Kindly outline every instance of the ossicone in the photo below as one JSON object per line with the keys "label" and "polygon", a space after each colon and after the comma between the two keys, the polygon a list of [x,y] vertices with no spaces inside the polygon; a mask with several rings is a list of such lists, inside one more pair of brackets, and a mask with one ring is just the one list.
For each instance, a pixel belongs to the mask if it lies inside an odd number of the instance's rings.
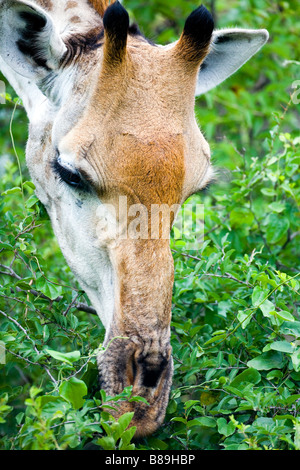
{"label": "ossicone", "polygon": [[210,12],[202,5],[189,15],[186,21],[183,32],[177,44],[176,49],[179,54],[184,60],[198,64],[202,62],[207,54],[208,53],[214,27],[214,21]]}
{"label": "ossicone", "polygon": [[126,53],[127,40],[129,27],[129,16],[125,8],[121,5],[119,1],[117,1],[110,5],[105,12],[103,19],[104,30],[105,34],[105,57],[108,62],[113,62],[114,64],[122,61]]}

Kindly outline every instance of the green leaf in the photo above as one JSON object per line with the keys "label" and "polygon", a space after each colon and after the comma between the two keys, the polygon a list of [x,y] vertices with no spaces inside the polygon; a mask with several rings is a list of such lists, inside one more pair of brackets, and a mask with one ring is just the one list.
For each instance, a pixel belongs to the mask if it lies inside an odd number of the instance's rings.
{"label": "green leaf", "polygon": [[46,395],[38,398],[43,413],[43,417],[49,419],[53,419],[54,416],[59,417],[64,417],[70,408],[70,403],[60,396]]}
{"label": "green leaf", "polygon": [[275,244],[280,241],[282,237],[286,234],[290,225],[289,219],[286,217],[280,216],[276,214],[270,214],[269,218],[268,219],[268,223],[266,232],[266,236],[267,242],[271,244]]}
{"label": "green leaf", "polygon": [[232,210],[230,214],[230,220],[232,228],[237,227],[244,225],[248,225],[249,227],[252,223],[254,219],[254,215],[250,209],[241,206],[236,208]]}
{"label": "green leaf", "polygon": [[129,425],[133,418],[134,414],[134,412],[128,412],[124,414],[118,419],[117,424],[116,430],[115,430],[113,435],[115,439],[116,440],[120,438]]}
{"label": "green leaf", "polygon": [[293,315],[289,312],[285,310],[283,310],[275,312],[276,316],[283,320],[294,322],[295,320]]}
{"label": "green leaf", "polygon": [[39,203],[39,199],[34,195],[30,196],[26,202],[26,207],[29,208],[33,207],[38,201]]}
{"label": "green leaf", "polygon": [[63,353],[49,349],[46,349],[46,351],[49,355],[57,360],[62,362],[66,362],[68,364],[72,365],[72,363],[78,361],[80,358],[80,353],[79,351],[75,351],[67,353]]}
{"label": "green leaf", "polygon": [[2,193],[1,192],[1,196],[5,196],[15,194],[21,194],[22,192],[21,188],[19,187],[15,187],[10,189],[9,189]]}
{"label": "green leaf", "polygon": [[61,296],[63,292],[63,288],[54,284],[47,280],[43,277],[41,277],[36,280],[36,286],[37,290],[43,293],[44,295],[52,300],[54,300]]}
{"label": "green leaf", "polygon": [[22,280],[15,282],[15,286],[20,288],[21,289],[26,291],[30,291],[32,287],[31,286],[31,285],[23,280]]}
{"label": "green leaf", "polygon": [[230,385],[234,387],[239,387],[241,384],[246,383],[250,383],[257,384],[259,383],[261,379],[261,375],[257,370],[253,368],[249,368],[242,372],[238,375],[232,380]]}
{"label": "green leaf", "polygon": [[226,334],[224,333],[225,334],[218,335],[205,342],[203,346],[205,347],[212,343],[219,341],[221,341],[225,339],[226,338]]}
{"label": "green leaf", "polygon": [[296,351],[295,350],[291,356],[292,361],[294,370],[297,372],[299,372],[300,370],[300,349],[299,347]]}
{"label": "green leaf", "polygon": [[264,289],[259,286],[255,286],[255,287],[252,293],[252,303],[254,307],[256,307],[262,303],[267,296],[269,292],[267,289]]}
{"label": "green leaf", "polygon": [[143,403],[147,405],[149,405],[149,402],[143,397],[137,396],[135,396],[128,399],[128,402],[138,402]]}
{"label": "green leaf", "polygon": [[286,205],[284,204],[286,203],[278,202],[274,202],[270,204],[269,205],[269,209],[273,211],[273,212],[280,213],[283,211],[284,211]]}
{"label": "green leaf", "polygon": [[169,446],[168,445],[168,444],[160,439],[153,437],[148,437],[147,439],[150,447],[151,449],[160,450],[167,450]]}
{"label": "green leaf", "polygon": [[200,404],[200,400],[187,400],[189,401],[185,402],[184,407],[185,410],[187,410],[191,407],[192,407],[196,404]]}
{"label": "green leaf", "polygon": [[287,397],[286,401],[288,405],[290,405],[294,403],[300,399],[300,394],[294,394]]}
{"label": "green leaf", "polygon": [[187,427],[189,428],[195,426],[199,426],[210,427],[212,428],[216,426],[216,424],[217,424],[215,419],[210,417],[199,417],[201,418],[196,418],[191,420],[187,422]]}
{"label": "green leaf", "polygon": [[33,399],[34,398],[42,392],[42,389],[35,386],[32,386],[30,389],[29,393],[30,397],[31,398]]}
{"label": "green leaf", "polygon": [[115,450],[115,441],[113,437],[109,436],[104,436],[106,437],[99,438],[96,442],[96,444],[101,446],[104,450]]}
{"label": "green leaf", "polygon": [[7,243],[1,242],[1,239],[0,241],[0,249],[2,250],[13,251],[14,249],[15,248],[11,245]]}
{"label": "green leaf", "polygon": [[300,322],[298,321],[292,321],[294,322],[288,321],[284,321],[281,326],[280,328],[280,332],[283,334],[288,335],[295,337],[295,339],[300,338]]}
{"label": "green leaf", "polygon": [[262,194],[264,194],[266,196],[273,197],[277,195],[275,189],[271,188],[262,188],[261,190]]}
{"label": "green leaf", "polygon": [[35,190],[35,186],[33,182],[31,181],[26,181],[23,183],[23,187],[25,188],[29,188]]}
{"label": "green leaf", "polygon": [[21,412],[17,414],[15,418],[18,425],[20,425],[25,415],[25,413]]}
{"label": "green leaf", "polygon": [[266,377],[267,377],[268,380],[274,380],[275,378],[275,383],[282,379],[283,375],[283,373],[279,370],[272,370],[272,371],[268,373]]}
{"label": "green leaf", "polygon": [[241,324],[242,329],[245,329],[250,322],[253,314],[253,312],[239,310],[238,313],[237,318],[238,320]]}
{"label": "green leaf", "polygon": [[73,407],[76,410],[82,407],[84,403],[83,397],[87,394],[87,386],[83,381],[78,379],[72,376],[68,381],[65,381],[60,385],[59,390],[60,395],[68,401]]}
{"label": "green leaf", "polygon": [[262,312],[265,317],[270,318],[273,316],[271,312],[274,314],[276,306],[275,308],[275,306],[272,302],[267,299],[258,307],[260,308]]}
{"label": "green leaf", "polygon": [[286,353],[293,353],[294,349],[294,348],[288,341],[282,340],[284,341],[279,341],[273,342],[270,346],[271,349],[274,350]]}
{"label": "green leaf", "polygon": [[175,417],[171,419],[172,423],[174,421],[179,422],[183,422],[181,423],[187,424],[187,419],[180,417]]}
{"label": "green leaf", "polygon": [[235,427],[234,423],[230,421],[228,424],[225,418],[220,418],[217,420],[218,432],[226,437],[230,436],[231,435],[235,432]]}
{"label": "green leaf", "polygon": [[133,450],[131,449],[135,447],[133,444],[130,444],[132,439],[133,438],[137,428],[134,426],[132,426],[123,433],[120,440],[119,449],[122,450]]}
{"label": "green leaf", "polygon": [[280,369],[283,365],[283,358],[281,353],[276,351],[268,351],[247,362],[247,366],[251,368],[253,368],[257,370],[261,370]]}

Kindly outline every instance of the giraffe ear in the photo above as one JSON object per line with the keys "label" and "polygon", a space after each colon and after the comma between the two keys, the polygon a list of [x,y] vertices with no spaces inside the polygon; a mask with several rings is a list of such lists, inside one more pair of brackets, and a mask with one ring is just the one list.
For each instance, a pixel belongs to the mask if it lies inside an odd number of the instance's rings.
{"label": "giraffe ear", "polygon": [[226,29],[213,32],[211,49],[201,66],[197,81],[196,96],[203,94],[216,86],[225,80],[235,72],[245,63],[267,42],[269,35],[267,31],[263,29],[259,30],[235,29]]}
{"label": "giraffe ear", "polygon": [[14,71],[23,76],[31,79],[38,78],[42,78],[51,71],[57,69],[61,59],[67,49],[56,29],[50,16],[41,8],[29,1],[3,0],[0,6],[0,54],[2,58]]}

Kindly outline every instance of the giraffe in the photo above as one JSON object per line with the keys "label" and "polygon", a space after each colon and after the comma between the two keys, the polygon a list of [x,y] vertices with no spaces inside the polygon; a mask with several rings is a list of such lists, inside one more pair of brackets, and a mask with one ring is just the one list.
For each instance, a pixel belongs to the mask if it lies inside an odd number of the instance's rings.
{"label": "giraffe", "polygon": [[[209,146],[197,124],[194,113],[195,96],[203,94],[218,85],[237,70],[268,41],[268,31],[234,28],[215,31],[213,17],[203,5],[190,13],[179,40],[165,46],[155,45],[144,37],[136,25],[130,25],[128,12],[118,1],[98,0],[0,0],[0,69],[23,101],[29,120],[29,135],[26,151],[26,161],[39,198],[46,208],[64,257],[95,308],[106,330],[104,342],[105,349],[98,357],[100,385],[110,396],[118,394],[127,386],[132,386],[134,395],[143,396],[148,403],[122,402],[115,414],[116,418],[127,411],[134,411],[133,425],[137,427],[136,436],[144,436],[152,433],[163,423],[172,381],[173,364],[170,337],[171,310],[174,269],[168,237],[157,236],[152,238],[150,213],[153,206],[175,207],[172,222],[178,209],[189,196],[205,187],[213,177]],[[129,237],[127,231],[132,220],[131,207],[146,208],[146,236]],[[119,209],[125,198],[127,206],[124,212]],[[122,230],[113,232],[117,224]]]}

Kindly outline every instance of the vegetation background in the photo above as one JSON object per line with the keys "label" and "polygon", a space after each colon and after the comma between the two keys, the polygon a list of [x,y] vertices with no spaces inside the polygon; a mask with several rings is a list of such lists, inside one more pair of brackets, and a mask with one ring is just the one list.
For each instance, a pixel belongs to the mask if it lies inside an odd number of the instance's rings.
{"label": "vegetation background", "polygon": [[[299,55],[300,5],[298,0],[282,1],[254,0],[210,0],[205,4],[214,14],[217,27],[268,28],[270,35],[269,43],[238,72],[224,83],[196,101],[196,115],[203,132],[211,145],[215,166],[220,169],[218,179],[208,192],[193,197],[192,201],[205,204],[204,241],[192,255],[185,247],[185,241],[171,241],[176,271],[173,301],[172,342],[175,364],[174,381],[164,426],[152,436],[137,442],[133,441],[134,428],[128,428],[132,415],[125,415],[116,423],[100,409],[104,402],[113,406],[113,401],[97,388],[96,355],[105,333],[98,319],[87,306],[88,301],[76,283],[60,252],[45,211],[36,198],[25,164],[24,151],[27,135],[27,118],[13,91],[8,85],[6,105],[0,105],[0,332],[2,363],[0,367],[0,449],[148,449],[172,450],[201,449],[300,449],[300,419],[299,214],[299,143]],[[178,38],[188,15],[197,5],[195,0],[124,0],[125,5],[146,35],[156,42],[165,44]],[[126,389],[120,398],[131,397],[131,389]]]}

